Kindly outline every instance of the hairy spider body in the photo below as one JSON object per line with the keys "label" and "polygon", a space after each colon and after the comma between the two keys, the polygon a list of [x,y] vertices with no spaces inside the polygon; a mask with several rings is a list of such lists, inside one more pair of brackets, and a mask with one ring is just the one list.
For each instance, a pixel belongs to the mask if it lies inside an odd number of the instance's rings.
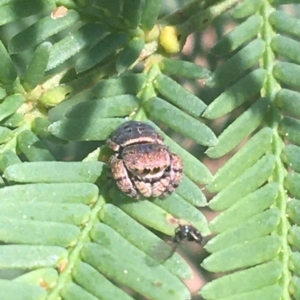
{"label": "hairy spider body", "polygon": [[139,198],[142,196],[147,198],[156,197],[165,198],[175,190],[179,184],[182,178],[183,165],[180,157],[174,153],[170,152],[169,148],[163,143],[163,137],[159,134],[149,125],[141,122],[130,121],[121,125],[108,140],[107,143],[111,149],[115,151],[115,155],[110,158],[110,164],[113,176],[119,189],[124,193],[133,198]]}

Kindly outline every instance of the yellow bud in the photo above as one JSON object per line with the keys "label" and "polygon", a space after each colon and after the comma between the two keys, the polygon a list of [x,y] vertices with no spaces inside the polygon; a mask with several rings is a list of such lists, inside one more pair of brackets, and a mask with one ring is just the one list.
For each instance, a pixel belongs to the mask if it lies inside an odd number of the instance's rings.
{"label": "yellow bud", "polygon": [[159,38],[161,46],[164,48],[167,53],[174,54],[178,53],[181,49],[180,44],[178,39],[179,33],[176,27],[174,26],[165,26],[161,31],[160,37]]}

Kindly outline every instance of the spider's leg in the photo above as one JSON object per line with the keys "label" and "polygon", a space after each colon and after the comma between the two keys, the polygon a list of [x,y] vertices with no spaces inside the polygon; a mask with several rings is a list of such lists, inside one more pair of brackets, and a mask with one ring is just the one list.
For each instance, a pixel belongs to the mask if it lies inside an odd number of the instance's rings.
{"label": "spider's leg", "polygon": [[137,198],[138,200],[139,196],[138,193],[129,176],[126,168],[122,160],[117,158],[115,155],[110,158],[110,162],[112,173],[117,185],[122,192],[127,195],[133,198]]}
{"label": "spider's leg", "polygon": [[162,195],[159,197],[162,199],[166,198],[168,196],[173,192],[175,191],[175,190],[179,185],[182,179],[183,173],[183,164],[181,159],[177,154],[171,153],[170,154],[171,162],[169,174],[170,179],[169,184]]}

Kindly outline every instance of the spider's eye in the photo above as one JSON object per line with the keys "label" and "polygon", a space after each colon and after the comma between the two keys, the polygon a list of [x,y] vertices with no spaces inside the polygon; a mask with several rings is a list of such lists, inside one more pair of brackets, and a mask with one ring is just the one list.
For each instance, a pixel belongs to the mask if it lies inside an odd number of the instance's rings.
{"label": "spider's eye", "polygon": [[147,168],[143,169],[143,174],[146,175],[152,172],[151,171],[151,170]]}
{"label": "spider's eye", "polygon": [[151,173],[154,174],[158,173],[160,170],[160,168],[158,167],[154,167]]}

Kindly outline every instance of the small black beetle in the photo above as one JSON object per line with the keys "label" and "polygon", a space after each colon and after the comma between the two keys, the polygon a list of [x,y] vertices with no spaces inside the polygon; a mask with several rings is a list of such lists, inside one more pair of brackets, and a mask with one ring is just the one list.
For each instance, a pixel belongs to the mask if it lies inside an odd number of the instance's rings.
{"label": "small black beetle", "polygon": [[179,243],[184,240],[191,241],[193,241],[199,244],[201,244],[203,240],[203,238],[201,234],[194,226],[190,225],[179,225],[175,230],[175,234],[173,238],[173,242],[178,243]]}

